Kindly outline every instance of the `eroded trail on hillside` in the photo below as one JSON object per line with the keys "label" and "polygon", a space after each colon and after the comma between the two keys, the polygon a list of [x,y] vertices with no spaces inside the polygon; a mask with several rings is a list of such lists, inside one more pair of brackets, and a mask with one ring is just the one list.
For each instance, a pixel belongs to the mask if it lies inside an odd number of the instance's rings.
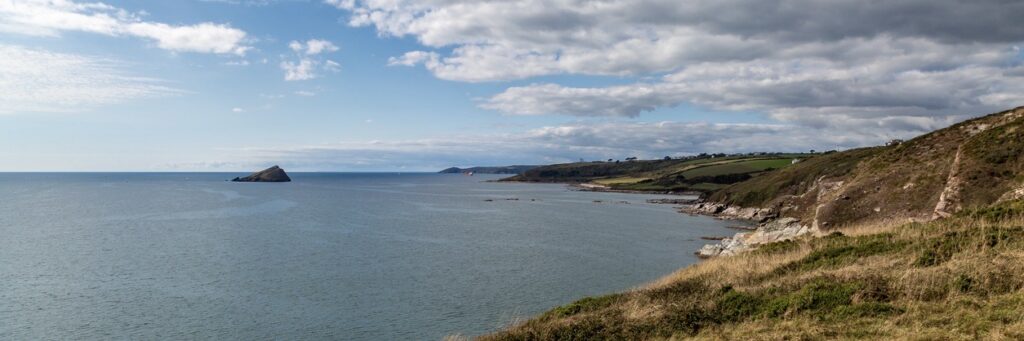
{"label": "eroded trail on hillside", "polygon": [[825,181],[825,176],[821,176],[816,182],[815,187],[817,187],[817,196],[815,200],[815,207],[811,229],[813,231],[820,231],[819,218],[821,209],[831,202],[835,200],[835,194],[839,193],[839,189],[841,189],[845,181]]}
{"label": "eroded trail on hillside", "polygon": [[937,219],[947,217],[956,211],[955,205],[962,186],[962,182],[959,173],[963,149],[962,143],[958,148],[953,161],[952,162],[945,186],[933,211],[932,219]]}

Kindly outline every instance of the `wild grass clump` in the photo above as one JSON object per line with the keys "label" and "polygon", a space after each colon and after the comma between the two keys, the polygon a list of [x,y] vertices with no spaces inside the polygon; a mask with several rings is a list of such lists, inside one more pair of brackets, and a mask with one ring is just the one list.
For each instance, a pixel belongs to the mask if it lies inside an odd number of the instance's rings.
{"label": "wild grass clump", "polygon": [[593,311],[610,306],[612,304],[622,296],[620,293],[596,297],[587,297],[566,305],[558,307],[549,311],[542,316],[542,318],[551,318],[566,317],[585,312]]}
{"label": "wild grass clump", "polygon": [[947,232],[936,238],[932,238],[920,244],[921,252],[913,264],[924,267],[938,265],[947,261],[956,254],[969,250],[977,252],[982,252],[1010,242],[1018,242],[1024,235],[1024,228],[1018,227],[989,227],[976,231],[964,230]]}
{"label": "wild grass clump", "polygon": [[831,234],[810,243],[814,249],[811,253],[800,259],[777,268],[770,275],[778,276],[793,272],[799,272],[825,268],[832,268],[850,264],[857,260],[871,256],[892,252],[903,249],[910,242],[898,239],[891,233],[885,233],[854,237],[849,237],[837,232]]}
{"label": "wild grass clump", "polygon": [[755,250],[752,251],[753,254],[760,255],[768,255],[788,253],[793,251],[800,247],[800,243],[796,241],[787,239],[782,241],[774,242],[762,245]]}
{"label": "wild grass clump", "polygon": [[984,220],[991,222],[995,222],[1024,217],[1024,200],[1017,200],[1000,203],[992,206],[970,209],[958,213],[958,216]]}

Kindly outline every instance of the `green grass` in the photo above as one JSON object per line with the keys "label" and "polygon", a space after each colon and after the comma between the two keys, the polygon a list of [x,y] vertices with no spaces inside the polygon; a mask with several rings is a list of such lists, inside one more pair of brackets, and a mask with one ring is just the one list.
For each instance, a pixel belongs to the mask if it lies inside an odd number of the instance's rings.
{"label": "green grass", "polygon": [[815,181],[822,177],[838,177],[851,173],[861,161],[876,155],[886,147],[874,147],[849,150],[844,152],[819,155],[804,159],[798,163],[728,187],[709,196],[708,200],[745,207],[756,207],[765,206],[768,202],[781,196],[790,195],[795,195],[805,192],[814,185]]}
{"label": "green grass", "polygon": [[1024,201],[1018,201],[1009,201],[986,207],[976,208],[964,210],[958,213],[959,216],[975,218],[976,219],[983,219],[987,221],[996,221],[1009,219],[1013,218],[1024,217]]}
{"label": "green grass", "polygon": [[711,193],[726,187],[730,184],[747,180],[773,170],[790,166],[794,158],[767,158],[763,156],[757,157],[733,158],[720,158],[691,163],[682,168],[675,168],[680,171],[669,173],[661,172],[657,175],[649,173],[646,179],[633,177],[628,179],[637,181],[619,181],[620,177],[611,183],[612,188],[642,191],[693,191],[705,193]]}
{"label": "green grass", "polygon": [[907,241],[896,239],[894,235],[887,233],[856,237],[848,237],[838,233],[834,233],[826,237],[816,240],[811,243],[814,250],[807,256],[778,268],[772,274],[779,275],[792,272],[807,271],[825,268],[834,268],[850,264],[859,259],[867,257],[901,250],[909,244]]}
{"label": "green grass", "polygon": [[633,177],[617,177],[615,178],[597,179],[592,181],[592,182],[603,185],[608,185],[627,184],[634,183],[646,180],[649,178]]}
{"label": "green grass", "polygon": [[679,173],[681,175],[687,178],[693,178],[705,176],[713,176],[725,174],[750,173],[759,172],[767,170],[784,168],[792,164],[792,159],[768,159],[766,160],[759,160],[739,161],[730,163],[714,165],[696,168]]}
{"label": "green grass", "polygon": [[725,287],[726,293],[718,298],[716,309],[720,320],[733,322],[759,318],[777,318],[788,315],[799,314],[809,314],[818,319],[841,319],[853,317],[866,317],[890,315],[901,310],[885,302],[871,301],[854,303],[852,297],[870,286],[865,281],[843,281],[836,278],[824,277],[817,277],[804,284],[795,291],[772,289],[751,293],[739,292]]}
{"label": "green grass", "polygon": [[788,166],[794,158],[802,159],[811,156],[804,154],[778,154],[776,155],[742,156],[682,160],[643,160],[628,162],[589,162],[551,165],[536,168],[505,180],[516,181],[577,183],[590,182],[610,186],[616,189],[659,192],[670,191],[698,191],[708,193],[718,190],[729,184],[745,180],[769,170]]}
{"label": "green grass", "polygon": [[542,318],[549,318],[566,317],[578,314],[580,313],[593,311],[610,306],[612,304],[622,296],[619,294],[613,294],[596,297],[587,297],[566,305],[555,308],[544,314]]}

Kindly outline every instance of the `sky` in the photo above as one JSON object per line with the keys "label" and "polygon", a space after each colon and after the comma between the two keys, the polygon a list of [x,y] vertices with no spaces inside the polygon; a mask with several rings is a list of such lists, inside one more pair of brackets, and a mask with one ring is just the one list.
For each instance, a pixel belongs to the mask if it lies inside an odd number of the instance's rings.
{"label": "sky", "polygon": [[914,0],[892,1],[836,0],[476,0],[197,0],[151,1],[0,0],[0,171],[238,171],[258,169],[277,164],[290,171],[433,171],[452,166],[541,164],[628,157],[655,158],[713,152],[840,150],[881,144],[893,138],[909,138],[973,117],[1024,105],[1023,2],[1007,0]]}

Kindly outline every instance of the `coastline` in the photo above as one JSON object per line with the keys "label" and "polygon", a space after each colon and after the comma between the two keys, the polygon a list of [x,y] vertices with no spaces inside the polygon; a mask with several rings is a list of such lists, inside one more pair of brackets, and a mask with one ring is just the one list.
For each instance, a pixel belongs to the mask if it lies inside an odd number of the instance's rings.
{"label": "coastline", "polygon": [[734,220],[740,224],[729,227],[743,231],[720,239],[717,243],[707,244],[693,252],[698,258],[705,259],[721,256],[732,256],[755,248],[760,245],[794,239],[809,234],[818,235],[820,231],[815,226],[803,224],[799,219],[781,216],[776,210],[769,208],[732,206],[718,203],[704,201],[702,192],[689,192],[618,190],[605,185],[588,182],[545,182],[510,180],[505,178],[488,181],[518,183],[543,183],[562,184],[571,190],[578,191],[657,195],[667,195],[696,198],[678,199],[648,200],[648,203],[676,205],[675,210],[681,214],[706,216],[721,220]]}
{"label": "coastline", "polygon": [[555,184],[562,184],[573,190],[582,191],[618,193],[637,194],[660,195],[685,196],[692,196],[701,197],[704,193],[693,191],[647,191],[614,189],[608,186],[597,184],[590,182],[570,182],[548,181],[533,181],[511,180],[508,178],[501,178],[503,179],[487,180],[487,182],[522,183]]}
{"label": "coastline", "polygon": [[624,190],[613,189],[608,186],[587,182],[544,182],[509,180],[507,178],[489,181],[516,183],[561,183],[571,190],[578,191],[657,195],[667,195],[696,198],[676,199],[648,200],[648,203],[674,205],[677,212],[682,214],[706,216],[721,220],[736,220],[739,224],[728,227],[742,231],[727,237],[716,239],[717,243],[706,244],[693,252],[698,258],[707,259],[722,256],[733,256],[753,249],[760,245],[790,240],[807,235],[821,235],[816,226],[804,224],[798,219],[790,217],[783,217],[775,210],[771,208],[733,206],[712,202],[704,202],[703,193],[695,192],[671,192]]}
{"label": "coastline", "polygon": [[730,236],[719,239],[717,243],[707,244],[693,253],[699,258],[706,259],[721,256],[732,256],[755,248],[760,245],[794,239],[810,233],[817,235],[819,230],[801,223],[799,219],[787,217],[781,217],[776,210],[769,208],[732,206],[713,202],[705,202],[701,192],[659,192],[624,190],[617,190],[604,185],[589,183],[567,183],[568,187],[573,190],[582,191],[639,194],[655,194],[685,196],[695,196],[695,199],[672,200],[649,200],[650,203],[676,205],[676,211],[682,214],[706,216],[721,220],[732,220],[741,223],[730,228],[744,230]]}
{"label": "coastline", "polygon": [[695,196],[700,197],[703,193],[692,191],[677,192],[671,191],[649,191],[627,190],[613,189],[607,186],[593,183],[568,183],[567,186],[572,189],[579,191],[604,192],[615,193],[642,194],[662,195],[685,196]]}
{"label": "coastline", "polygon": [[[761,245],[795,239],[810,235],[819,235],[818,231],[800,223],[798,219],[780,216],[777,211],[770,208],[740,207],[705,201],[701,193],[654,192],[619,190],[612,189],[607,186],[589,183],[541,182],[497,179],[488,182],[532,183],[562,184],[572,191],[634,194],[686,196],[691,198],[669,199],[649,199],[645,201],[652,204],[673,205],[676,213],[689,215],[710,217],[719,220],[737,221],[737,224],[726,227],[742,231],[729,236],[700,237],[710,242],[692,253],[699,259],[696,263],[683,266],[653,281],[637,284],[636,288],[658,288],[668,279],[690,271],[713,259],[738,257],[740,262],[746,261],[741,255]],[[638,289],[632,289],[624,291],[609,293],[602,297],[616,297],[630,293]],[[552,309],[564,308],[553,304]],[[584,296],[583,301],[592,298]],[[571,306],[579,303],[570,303]]]}

